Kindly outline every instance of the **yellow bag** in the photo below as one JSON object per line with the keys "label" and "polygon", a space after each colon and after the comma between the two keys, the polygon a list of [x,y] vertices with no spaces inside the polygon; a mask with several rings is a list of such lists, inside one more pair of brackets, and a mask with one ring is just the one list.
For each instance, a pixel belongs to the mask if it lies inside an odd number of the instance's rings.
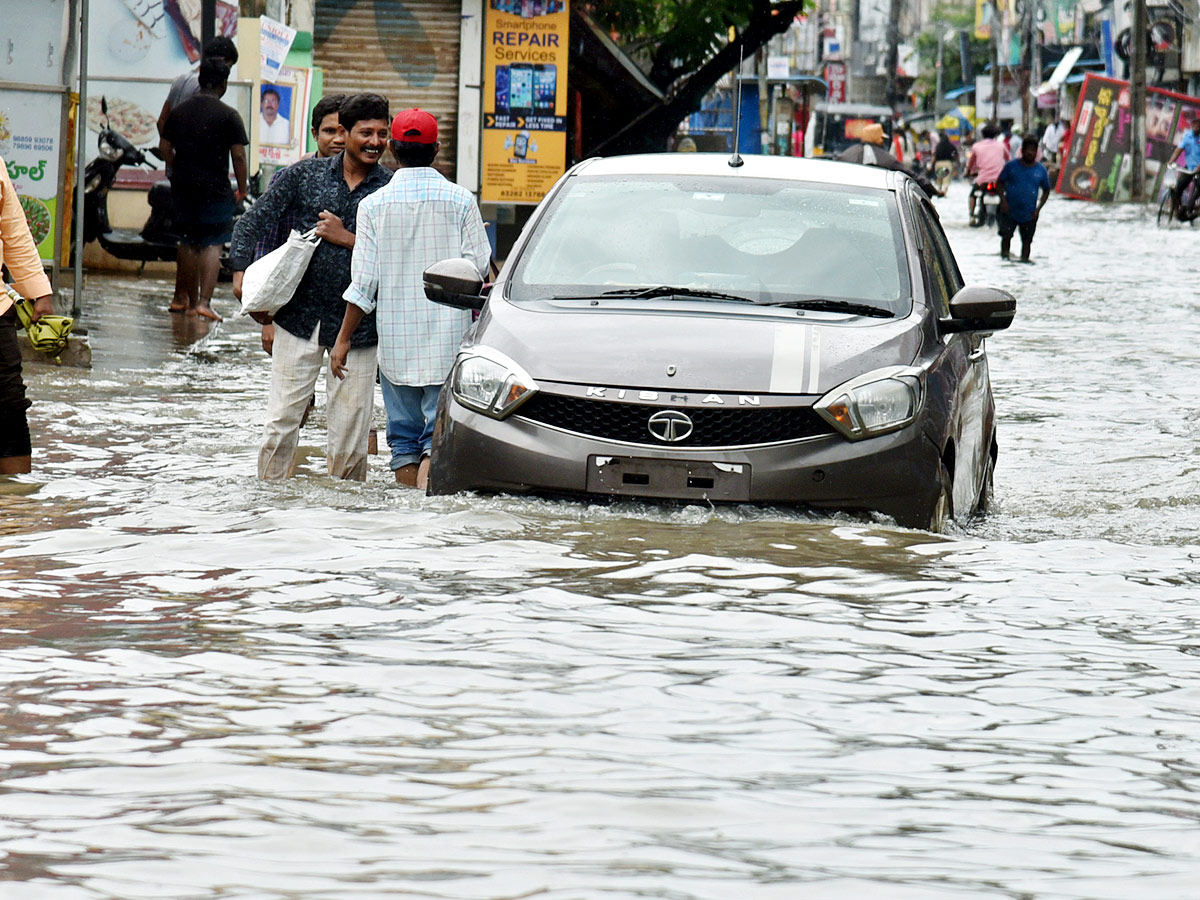
{"label": "yellow bag", "polygon": [[33,304],[23,299],[14,291],[6,286],[6,292],[13,301],[19,319],[27,333],[31,344],[36,351],[58,356],[66,349],[69,335],[74,326],[74,319],[70,317],[54,315],[43,316],[35,322],[32,318]]}

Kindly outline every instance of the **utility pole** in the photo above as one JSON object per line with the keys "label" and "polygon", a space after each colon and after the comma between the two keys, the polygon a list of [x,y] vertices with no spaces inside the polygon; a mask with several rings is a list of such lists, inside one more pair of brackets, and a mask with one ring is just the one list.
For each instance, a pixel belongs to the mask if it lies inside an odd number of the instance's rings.
{"label": "utility pole", "polygon": [[899,92],[897,79],[898,61],[898,48],[900,33],[900,19],[902,8],[902,0],[890,0],[889,19],[887,34],[885,97],[886,102],[894,111],[901,99]]}
{"label": "utility pole", "polygon": [[216,0],[202,0],[201,5],[201,47],[205,46],[215,35],[216,29]]}
{"label": "utility pole", "polygon": [[993,13],[992,18],[990,47],[991,55],[991,75],[992,97],[990,120],[993,124],[998,122],[998,111],[1000,87],[999,48],[999,43],[1001,35],[1001,15],[998,3],[992,0],[991,5]]}
{"label": "utility pole", "polygon": [[1025,0],[1022,18],[1022,26],[1023,58],[1028,63],[1026,85],[1022,93],[1022,135],[1031,133],[1036,112],[1036,89],[1040,73],[1035,73],[1033,61],[1033,47],[1035,40],[1035,23],[1036,17],[1033,0]]}
{"label": "utility pole", "polygon": [[1040,0],[1033,0],[1033,19],[1034,19],[1031,50],[1031,79],[1034,87],[1033,104],[1034,111],[1033,120],[1036,125],[1037,108],[1038,100],[1041,96],[1038,90],[1043,82],[1041,43],[1042,33],[1038,19],[1038,14],[1040,10]]}
{"label": "utility pole", "polygon": [[1130,100],[1132,116],[1131,129],[1131,202],[1145,203],[1146,93],[1147,15],[1145,0],[1133,0],[1132,9],[1133,16],[1130,32]]}
{"label": "utility pole", "polygon": [[934,104],[934,110],[935,116],[939,116],[943,105],[944,83],[944,39],[945,33],[939,24],[937,51],[936,70],[936,80]]}

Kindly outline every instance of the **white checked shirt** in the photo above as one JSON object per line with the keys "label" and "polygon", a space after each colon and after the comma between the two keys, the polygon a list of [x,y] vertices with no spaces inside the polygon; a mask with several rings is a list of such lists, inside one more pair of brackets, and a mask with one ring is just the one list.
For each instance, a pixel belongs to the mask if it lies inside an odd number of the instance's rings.
{"label": "white checked shirt", "polygon": [[440,384],[449,373],[462,338],[471,321],[470,313],[431,302],[424,295],[422,273],[429,265],[446,258],[468,258],[484,278],[490,259],[490,246],[474,196],[464,188],[448,181],[432,167],[399,168],[389,183],[362,201],[358,207],[356,237],[351,266],[351,283],[342,296],[368,313],[377,308],[378,358],[381,373],[393,384],[415,386]]}

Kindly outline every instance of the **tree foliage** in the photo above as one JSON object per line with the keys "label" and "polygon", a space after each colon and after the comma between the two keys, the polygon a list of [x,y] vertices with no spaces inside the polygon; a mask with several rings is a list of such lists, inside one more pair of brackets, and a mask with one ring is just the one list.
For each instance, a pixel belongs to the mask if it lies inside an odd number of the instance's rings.
{"label": "tree foliage", "polygon": [[[960,85],[962,70],[958,32],[966,31],[968,35],[969,61],[968,72],[983,73],[990,60],[989,42],[974,36],[974,11],[950,0],[950,3],[940,3],[934,8],[931,19],[941,29],[943,36],[950,34],[951,38],[943,42],[943,90],[951,90]],[[932,108],[935,101],[938,30],[924,30],[917,36],[916,43],[919,56],[921,73],[913,87],[925,101],[927,108]]]}
{"label": "tree foliage", "polygon": [[[795,17],[813,7],[813,0],[601,0],[587,5],[592,17],[610,32],[627,53],[643,64],[649,78],[667,94],[664,101],[645,115],[619,129],[599,150],[614,153],[662,148],[681,120],[698,108],[702,99],[722,77],[736,67],[741,56],[750,57],[773,37],[787,31]],[[728,41],[729,28],[736,28],[736,40]]]}

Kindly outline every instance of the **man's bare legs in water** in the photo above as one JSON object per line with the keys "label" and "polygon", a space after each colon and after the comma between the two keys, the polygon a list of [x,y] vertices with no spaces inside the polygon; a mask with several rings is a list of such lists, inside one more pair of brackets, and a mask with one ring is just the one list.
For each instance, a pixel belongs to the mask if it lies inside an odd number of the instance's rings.
{"label": "man's bare legs in water", "polygon": [[211,300],[219,275],[222,244],[201,247],[198,256],[199,262],[198,283],[199,291],[195,302],[189,306],[188,315],[197,315],[218,322],[223,321],[222,317],[211,308]]}
{"label": "man's bare legs in water", "polygon": [[199,316],[218,322],[223,321],[222,317],[211,308],[211,300],[218,278],[220,266],[221,245],[200,246],[179,244],[177,250],[176,296],[169,308],[172,312],[185,312],[190,316]]}
{"label": "man's bare legs in water", "polygon": [[181,243],[177,246],[175,292],[169,307],[170,312],[186,313],[192,305],[194,295],[197,289],[199,281],[199,248],[194,246]]}

